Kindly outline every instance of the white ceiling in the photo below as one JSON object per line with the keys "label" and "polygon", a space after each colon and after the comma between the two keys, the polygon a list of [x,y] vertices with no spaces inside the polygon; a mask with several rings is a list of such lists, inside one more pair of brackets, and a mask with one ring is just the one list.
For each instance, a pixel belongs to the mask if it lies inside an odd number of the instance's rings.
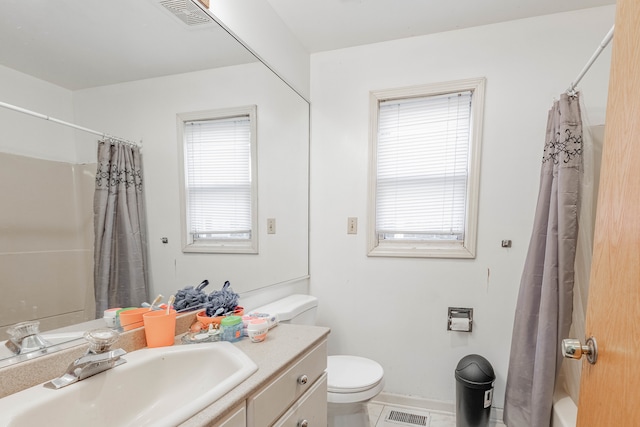
{"label": "white ceiling", "polygon": [[[257,60],[227,34],[217,24],[189,27],[157,4],[161,0],[0,0],[0,64],[72,90],[237,64],[252,62]],[[267,0],[286,25],[310,53],[421,35],[564,11],[614,4],[616,0]]]}
{"label": "white ceiling", "polygon": [[304,47],[311,53],[422,35],[542,15],[615,4],[615,0],[267,0]]}
{"label": "white ceiling", "polygon": [[214,21],[190,27],[160,5],[158,0],[0,0],[0,64],[72,90],[257,61],[253,56]]}

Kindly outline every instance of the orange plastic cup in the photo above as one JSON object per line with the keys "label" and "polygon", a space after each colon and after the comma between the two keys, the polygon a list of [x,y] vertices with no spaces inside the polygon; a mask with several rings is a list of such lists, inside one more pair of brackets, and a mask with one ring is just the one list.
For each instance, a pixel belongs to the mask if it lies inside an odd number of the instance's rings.
{"label": "orange plastic cup", "polygon": [[145,328],[145,334],[147,343],[147,347],[155,347],[172,346],[175,341],[176,318],[177,312],[173,309],[171,309],[170,313],[166,315],[166,310],[151,311],[143,314],[143,320]]}
{"label": "orange plastic cup", "polygon": [[149,312],[149,308],[134,308],[136,309],[123,310],[118,313],[120,324],[124,332],[126,331],[141,327],[143,326],[143,314]]}

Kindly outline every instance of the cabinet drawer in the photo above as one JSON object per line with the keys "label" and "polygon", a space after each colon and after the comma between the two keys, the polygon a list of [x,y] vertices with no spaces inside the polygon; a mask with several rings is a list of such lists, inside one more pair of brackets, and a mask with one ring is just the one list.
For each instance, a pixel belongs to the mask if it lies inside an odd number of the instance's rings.
{"label": "cabinet drawer", "polygon": [[[302,398],[293,405],[274,425],[274,427],[298,427],[302,425],[308,425],[308,427],[327,427],[327,375],[325,372],[321,377]],[[303,424],[304,420],[308,424]]]}
{"label": "cabinet drawer", "polygon": [[326,368],[327,358],[327,345],[325,340],[306,354],[293,365],[271,383],[267,385],[247,400],[247,418],[249,426],[269,426],[288,409],[290,405],[309,389],[324,372]]}

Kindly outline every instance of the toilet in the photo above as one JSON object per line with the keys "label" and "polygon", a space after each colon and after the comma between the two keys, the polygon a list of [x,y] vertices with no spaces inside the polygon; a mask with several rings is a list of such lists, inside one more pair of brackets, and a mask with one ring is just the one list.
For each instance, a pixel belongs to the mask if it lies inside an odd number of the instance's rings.
{"label": "toilet", "polygon": [[[327,364],[328,384],[327,400],[328,404],[328,421],[329,427],[369,427],[369,422],[366,403],[380,393],[384,386],[384,371],[381,365],[374,361],[363,357],[347,355],[328,356]],[[277,315],[280,323],[315,325],[318,302],[314,296],[297,294],[292,295],[250,311]]]}

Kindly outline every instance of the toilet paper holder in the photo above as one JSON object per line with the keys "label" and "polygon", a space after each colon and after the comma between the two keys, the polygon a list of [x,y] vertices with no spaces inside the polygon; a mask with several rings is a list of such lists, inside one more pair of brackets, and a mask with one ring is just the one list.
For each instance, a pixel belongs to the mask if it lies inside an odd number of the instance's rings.
{"label": "toilet paper holder", "polygon": [[448,312],[447,331],[472,332],[473,318],[473,308],[455,307],[448,307]]}

